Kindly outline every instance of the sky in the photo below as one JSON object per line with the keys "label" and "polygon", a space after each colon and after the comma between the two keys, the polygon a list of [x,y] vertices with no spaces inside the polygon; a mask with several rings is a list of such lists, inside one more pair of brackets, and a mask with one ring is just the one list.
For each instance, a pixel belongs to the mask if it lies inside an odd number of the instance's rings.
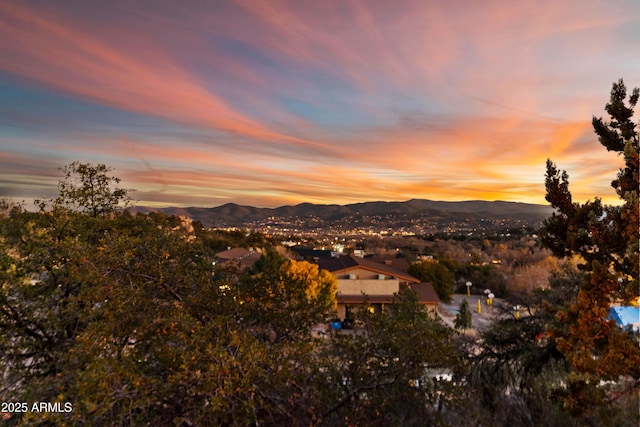
{"label": "sky", "polygon": [[229,202],[268,208],[305,202],[341,204],[376,200],[400,201],[418,198],[437,200],[501,200],[544,204],[545,161],[549,158],[568,173],[575,201],[584,201],[598,197],[611,204],[618,199],[610,185],[623,159],[601,147],[591,127],[592,116],[606,117],[605,109],[612,83],[623,77],[629,89],[640,85],[640,2],[636,0],[543,0],[537,1],[373,0],[85,1],[0,1],[0,197],[15,202],[54,197],[61,167],[73,161],[108,164],[140,206],[215,206]]}

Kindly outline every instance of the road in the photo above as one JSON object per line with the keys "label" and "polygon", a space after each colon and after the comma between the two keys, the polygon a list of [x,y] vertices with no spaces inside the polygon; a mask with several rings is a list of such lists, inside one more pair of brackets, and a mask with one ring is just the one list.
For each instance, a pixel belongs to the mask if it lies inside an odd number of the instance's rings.
{"label": "road", "polygon": [[[486,305],[486,295],[472,295],[468,297],[466,294],[453,294],[452,299],[450,303],[440,302],[439,313],[444,322],[448,325],[453,328],[455,319],[463,299],[467,299],[470,308],[472,312],[472,329],[475,330],[488,326],[497,315],[502,311],[497,308],[505,304],[502,300],[495,298],[493,302],[494,307],[490,307]],[[478,313],[478,302],[480,299],[480,313]]]}

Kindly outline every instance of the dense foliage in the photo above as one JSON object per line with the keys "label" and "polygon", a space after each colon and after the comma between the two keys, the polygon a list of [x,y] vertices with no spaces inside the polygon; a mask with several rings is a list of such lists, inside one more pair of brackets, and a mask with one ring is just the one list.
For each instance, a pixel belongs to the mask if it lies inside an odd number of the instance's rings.
{"label": "dense foliage", "polygon": [[[336,279],[308,262],[291,261],[268,249],[251,270],[242,275],[213,264],[213,252],[205,231],[180,219],[159,214],[132,215],[117,206],[126,193],[102,185],[100,200],[72,189],[84,188],[92,182],[115,183],[106,167],[75,163],[66,168],[59,198],[41,204],[37,213],[5,204],[0,219],[0,374],[3,378],[0,393],[2,402],[29,403],[28,411],[1,414],[6,424],[129,425],[322,425],[375,424],[381,413],[389,425],[420,424],[442,418],[447,399],[446,387],[427,372],[449,372],[460,358],[449,358],[453,351],[453,332],[429,316],[412,293],[403,292],[389,311],[375,317],[365,310],[357,318],[361,327],[355,335],[328,333],[327,326],[335,311]],[[30,410],[33,402],[47,402],[62,410],[39,412]]]}
{"label": "dense foliage", "polygon": [[422,261],[411,265],[409,269],[409,273],[423,282],[428,282],[432,284],[441,301],[449,302],[454,289],[454,275],[445,264],[435,261]]}
{"label": "dense foliage", "polygon": [[[607,317],[612,303],[627,303],[638,300],[640,295],[639,280],[640,267],[639,240],[639,195],[640,189],[639,168],[640,142],[634,118],[634,109],[640,96],[639,88],[634,89],[627,99],[627,88],[621,80],[613,84],[610,99],[605,108],[611,120],[593,117],[593,126],[601,144],[608,150],[620,154],[624,163],[612,185],[622,202],[618,205],[604,205],[599,198],[582,204],[572,201],[567,172],[559,170],[549,159],[546,176],[547,199],[557,211],[544,225],[541,235],[544,243],[556,256],[577,258],[583,275],[574,302],[556,309],[555,318],[560,320],[553,332],[559,349],[566,357],[574,371],[571,381],[574,387],[566,396],[566,404],[580,411],[605,401],[609,402],[626,393],[637,393],[640,386],[640,349],[636,335],[620,329]],[[624,383],[626,387],[601,387],[600,381]]]}
{"label": "dense foliage", "polygon": [[621,205],[607,206],[598,199],[581,204],[573,202],[566,173],[548,161],[546,179],[547,199],[557,211],[540,230],[542,242],[557,256],[566,260],[551,276],[548,284],[523,300],[526,314],[518,319],[507,314],[481,333],[481,340],[469,344],[470,364],[473,368],[466,377],[471,395],[480,399],[474,410],[487,425],[636,426],[640,421],[639,399],[640,377],[640,347],[637,333],[619,328],[609,317],[610,305],[630,303],[638,298],[639,229],[638,212],[638,133],[632,121],[633,108],[638,100],[638,89],[634,90],[625,106],[626,90],[623,81],[613,84],[611,99],[605,108],[611,117],[610,123],[594,117],[593,124],[601,143],[608,149],[620,153],[625,161],[613,185],[621,199]]}

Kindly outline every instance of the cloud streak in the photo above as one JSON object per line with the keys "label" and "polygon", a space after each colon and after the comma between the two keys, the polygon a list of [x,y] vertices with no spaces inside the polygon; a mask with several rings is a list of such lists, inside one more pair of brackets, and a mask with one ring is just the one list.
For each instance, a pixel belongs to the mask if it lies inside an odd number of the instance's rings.
{"label": "cloud streak", "polygon": [[603,9],[598,1],[585,1],[578,10],[569,0],[545,4],[493,1],[456,7],[440,1],[239,1],[219,3],[157,1],[152,9],[118,1],[91,6],[83,2],[0,3],[0,90],[0,131],[3,139],[1,183],[7,194],[34,194],[33,182],[55,186],[55,163],[76,160],[109,162],[127,182],[152,203],[213,205],[230,201],[267,206],[308,201],[330,203],[417,198],[511,200],[544,203],[544,161],[550,157],[570,173],[577,197],[614,199],[609,184],[621,162],[603,151],[590,129],[590,115],[601,115],[612,80],[640,75],[640,60],[628,54],[630,47],[640,43],[640,5],[632,1],[617,2]]}
{"label": "cloud streak", "polygon": [[323,144],[304,140],[274,131],[235,110],[222,99],[204,88],[193,78],[169,60],[151,50],[142,54],[119,49],[103,41],[73,30],[73,22],[57,23],[32,9],[26,9],[19,5],[5,3],[0,6],[6,18],[0,27],[1,32],[10,36],[0,43],[2,53],[0,67],[6,70],[46,84],[73,95],[91,99],[119,108],[209,127],[222,131],[264,141],[323,148]]}

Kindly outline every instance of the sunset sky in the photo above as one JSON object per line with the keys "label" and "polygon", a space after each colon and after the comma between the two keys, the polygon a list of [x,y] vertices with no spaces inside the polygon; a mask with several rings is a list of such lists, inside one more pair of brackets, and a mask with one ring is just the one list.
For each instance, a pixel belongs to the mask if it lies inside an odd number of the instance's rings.
{"label": "sunset sky", "polygon": [[55,196],[60,167],[75,160],[111,165],[141,206],[216,206],[229,202],[267,207],[305,202],[341,204],[375,200],[399,201],[417,198],[440,200],[501,200],[543,203],[545,162],[548,157],[568,171],[574,197],[581,202],[598,196],[611,203],[617,200],[610,184],[623,160],[600,145],[591,128],[592,115],[603,116],[612,83],[623,77],[629,89],[640,85],[640,0],[530,1],[320,0],[264,1],[0,1],[0,197],[16,202]]}

